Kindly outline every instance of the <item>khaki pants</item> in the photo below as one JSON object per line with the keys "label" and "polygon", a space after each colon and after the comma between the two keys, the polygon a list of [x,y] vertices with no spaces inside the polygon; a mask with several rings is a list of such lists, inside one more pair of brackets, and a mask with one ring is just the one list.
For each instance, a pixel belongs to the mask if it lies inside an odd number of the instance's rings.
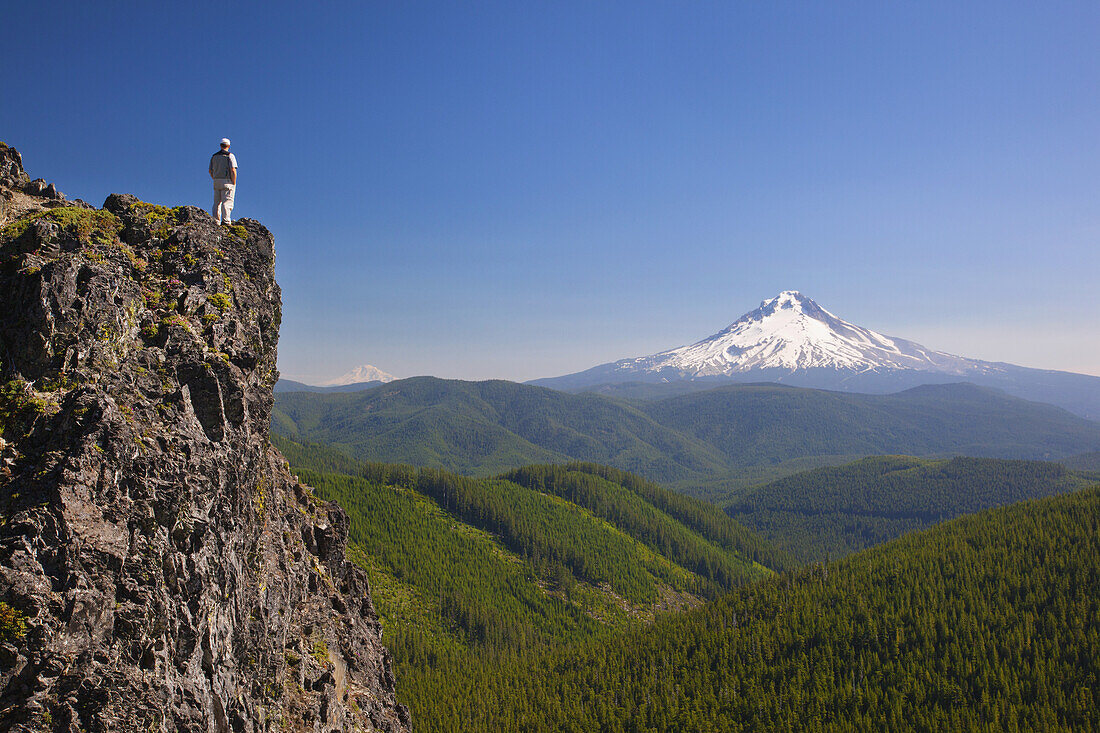
{"label": "khaki pants", "polygon": [[219,180],[214,182],[214,204],[212,214],[215,219],[219,224],[224,223],[228,224],[232,223],[231,214],[234,204],[235,185],[226,181]]}

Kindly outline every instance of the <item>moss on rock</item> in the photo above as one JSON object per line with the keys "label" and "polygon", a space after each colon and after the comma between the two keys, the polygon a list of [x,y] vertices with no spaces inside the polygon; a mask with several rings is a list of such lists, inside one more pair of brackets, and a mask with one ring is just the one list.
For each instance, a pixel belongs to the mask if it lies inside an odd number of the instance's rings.
{"label": "moss on rock", "polygon": [[0,642],[17,642],[22,639],[26,632],[27,627],[23,615],[19,610],[12,607],[5,602],[0,601]]}
{"label": "moss on rock", "polygon": [[128,208],[130,213],[142,216],[151,226],[153,235],[164,240],[169,236],[173,228],[183,223],[185,219],[184,207],[168,207],[139,201],[133,204]]}
{"label": "moss on rock", "polygon": [[0,436],[11,438],[22,437],[37,416],[43,414],[47,411],[48,405],[44,399],[35,395],[28,383],[20,379],[15,379],[0,386]]}

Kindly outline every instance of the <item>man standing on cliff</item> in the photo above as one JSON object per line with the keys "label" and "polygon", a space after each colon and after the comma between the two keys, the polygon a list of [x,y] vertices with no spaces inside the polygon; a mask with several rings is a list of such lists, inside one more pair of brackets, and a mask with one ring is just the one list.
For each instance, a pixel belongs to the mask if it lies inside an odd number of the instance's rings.
{"label": "man standing on cliff", "polygon": [[232,225],[231,214],[234,203],[235,186],[237,179],[237,162],[234,155],[229,152],[230,142],[229,138],[222,138],[220,145],[220,150],[212,156],[209,166],[209,173],[213,181],[214,195],[214,205],[212,213],[217,223],[228,225]]}

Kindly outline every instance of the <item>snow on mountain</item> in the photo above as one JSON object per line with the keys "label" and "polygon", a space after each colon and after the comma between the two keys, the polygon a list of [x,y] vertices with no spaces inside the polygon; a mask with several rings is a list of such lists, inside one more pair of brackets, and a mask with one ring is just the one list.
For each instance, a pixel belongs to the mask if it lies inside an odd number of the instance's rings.
{"label": "snow on mountain", "polygon": [[[976,360],[936,351],[908,340],[887,336],[840,319],[797,291],[783,291],[714,335],[695,343],[647,356],[624,359],[568,375],[534,380],[530,384],[570,391],[593,389],[629,397],[673,393],[691,384],[698,390],[730,382],[777,382],[792,386],[869,393],[896,392],[920,385],[963,381],[998,389],[1022,398],[1051,403],[1089,419],[1100,420],[1100,377]],[[667,384],[674,392],[662,392],[630,386]]]}
{"label": "snow on mountain", "polygon": [[341,386],[376,381],[386,383],[395,380],[394,376],[381,370],[374,366],[369,364],[358,366],[336,379],[324,382],[319,386]]}
{"label": "snow on mountain", "polygon": [[612,367],[619,372],[662,372],[670,370],[686,378],[728,375],[752,370],[767,369],[797,370],[823,368],[861,372],[882,369],[909,369],[963,375],[989,368],[993,365],[931,350],[913,342],[884,335],[848,322],[827,311],[811,299],[796,291],[784,291],[714,335],[693,344],[648,356],[617,361]]}

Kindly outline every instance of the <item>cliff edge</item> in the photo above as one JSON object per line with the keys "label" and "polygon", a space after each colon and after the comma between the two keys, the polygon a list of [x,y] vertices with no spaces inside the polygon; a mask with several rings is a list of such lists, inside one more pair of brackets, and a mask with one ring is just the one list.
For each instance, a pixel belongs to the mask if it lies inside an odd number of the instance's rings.
{"label": "cliff edge", "polygon": [[285,460],[267,441],[280,319],[280,291],[274,279],[273,235],[259,223],[246,219],[222,228],[198,207],[156,207],[126,195],[111,195],[101,209],[66,200],[50,183],[30,181],[15,150],[0,143],[0,729],[18,731],[407,731],[408,711],[396,703],[393,677],[364,573],[345,559],[348,520],[338,506],[318,500],[289,474]]}

